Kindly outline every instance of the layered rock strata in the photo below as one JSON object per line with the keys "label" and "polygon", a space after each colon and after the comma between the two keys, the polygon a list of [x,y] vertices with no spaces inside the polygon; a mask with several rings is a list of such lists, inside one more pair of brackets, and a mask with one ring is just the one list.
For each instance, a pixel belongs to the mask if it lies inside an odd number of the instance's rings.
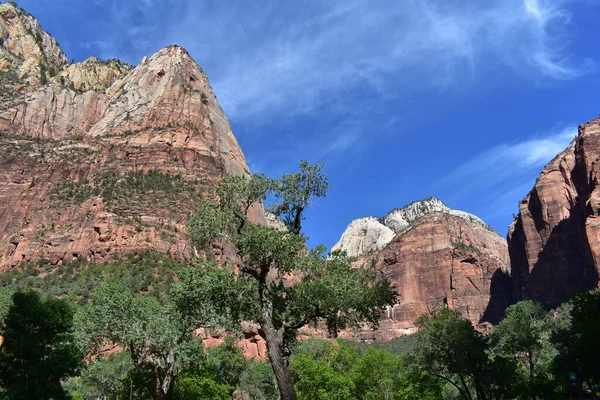
{"label": "layered rock strata", "polygon": [[564,151],[559,154],[543,169],[532,190],[519,204],[519,213],[509,228],[508,239],[511,263],[514,295],[517,301],[531,299],[540,302],[548,308],[554,308],[580,291],[598,287],[600,271],[600,191],[598,187],[600,151],[600,118],[580,126],[578,135]]}
{"label": "layered rock strata", "polygon": [[398,304],[388,309],[380,329],[376,333],[365,331],[360,336],[364,339],[389,339],[416,331],[414,321],[424,313],[429,313],[446,306],[459,311],[475,324],[498,321],[510,299],[509,265],[506,241],[474,215],[450,209],[439,200],[433,198],[412,203],[408,206],[391,212],[381,219],[370,217],[357,220],[350,224],[334,248],[347,251],[358,258],[357,264],[372,265],[381,277],[389,279],[395,286],[400,295]]}
{"label": "layered rock strata", "polygon": [[[0,38],[2,92],[0,100],[0,271],[42,258],[54,263],[82,256],[100,263],[119,253],[147,250],[161,251],[182,258],[191,253],[185,227],[198,198],[227,174],[249,175],[246,161],[204,72],[183,48],[169,45],[133,68],[117,60],[104,62],[91,58],[81,63],[69,64],[55,40],[40,28],[38,21],[12,4],[4,3],[0,5]],[[261,209],[252,211],[256,221],[265,222]],[[215,254],[225,259],[227,250],[215,246]]]}

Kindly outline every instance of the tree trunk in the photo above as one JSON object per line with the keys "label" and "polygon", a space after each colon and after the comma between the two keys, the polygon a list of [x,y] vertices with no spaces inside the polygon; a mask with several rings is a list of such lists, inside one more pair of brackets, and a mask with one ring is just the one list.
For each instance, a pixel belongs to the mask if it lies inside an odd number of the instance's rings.
{"label": "tree trunk", "polygon": [[476,374],[474,377],[474,383],[476,395],[477,400],[488,400],[479,377]]}
{"label": "tree trunk", "polygon": [[154,400],[165,400],[166,396],[166,394],[163,390],[159,372],[158,368],[154,367],[153,369],[153,373],[155,380],[155,385]]}
{"label": "tree trunk", "polygon": [[292,382],[288,367],[283,352],[284,345],[283,334],[283,328],[279,332],[273,327],[271,323],[265,323],[263,330],[265,336],[265,340],[267,344],[269,359],[276,378],[281,400],[296,400],[296,394]]}
{"label": "tree trunk", "polygon": [[259,275],[257,278],[259,285],[258,289],[259,293],[261,313],[261,326],[267,346],[270,363],[277,381],[277,385],[281,400],[296,400],[296,394],[292,382],[287,363],[284,354],[284,327],[276,328],[274,321],[274,312],[273,301],[269,292],[268,288],[272,283],[269,276],[270,266],[267,264],[261,268]]}
{"label": "tree trunk", "polygon": [[166,397],[161,387],[157,386],[155,389],[154,400],[165,400]]}
{"label": "tree trunk", "polygon": [[532,350],[528,350],[529,373],[529,383],[530,397],[532,400],[536,400],[537,395],[536,397],[534,390],[534,368]]}

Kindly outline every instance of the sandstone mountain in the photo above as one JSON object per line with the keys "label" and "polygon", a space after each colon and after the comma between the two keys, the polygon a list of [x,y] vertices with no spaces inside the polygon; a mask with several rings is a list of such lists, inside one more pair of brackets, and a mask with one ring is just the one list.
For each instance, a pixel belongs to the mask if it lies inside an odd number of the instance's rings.
{"label": "sandstone mountain", "polygon": [[[249,175],[248,165],[205,74],[184,48],[170,46],[132,66],[118,60],[101,61],[93,56],[80,63],[70,63],[58,44],[31,15],[9,2],[0,4],[0,273],[31,261],[46,259],[51,265],[78,258],[100,263],[122,254],[151,250],[182,259],[193,253],[185,227],[194,210],[196,199],[209,191],[217,181],[228,175]],[[418,201],[380,217],[366,217],[352,221],[333,249],[341,249],[358,258],[357,263],[374,267],[382,277],[390,279],[400,294],[400,304],[389,309],[378,333],[362,332],[364,339],[387,339],[415,331],[414,320],[423,313],[445,306],[458,310],[475,324],[498,321],[509,302],[532,298],[552,308],[579,291],[598,286],[600,273],[600,195],[597,188],[600,153],[600,118],[580,127],[579,136],[543,170],[532,191],[522,202],[506,241],[474,215],[451,209],[436,198]],[[246,353],[264,357],[264,345],[253,330],[249,330]],[[252,210],[254,220],[285,230],[280,220],[258,208]],[[232,248],[214,246],[214,256],[223,261],[233,258]]]}
{"label": "sandstone mountain", "polygon": [[[368,217],[353,221],[333,248],[343,250],[358,258],[358,264],[368,263],[375,266],[376,270],[395,285],[400,295],[400,304],[389,309],[380,329],[374,337],[378,339],[385,339],[415,332],[414,321],[422,314],[446,306],[457,310],[474,323],[495,322],[500,318],[506,305],[510,300],[509,264],[506,241],[476,216],[451,209],[434,197],[413,203],[403,208],[394,210],[382,218]],[[363,332],[363,338],[371,339],[372,332]]]}
{"label": "sandstone mountain", "polygon": [[49,75],[53,75],[65,65],[66,57],[56,40],[41,28],[39,21],[30,14],[10,3],[0,4],[0,44],[0,71],[14,73],[17,78],[31,85],[37,86],[47,79]]}
{"label": "sandstone mountain", "polygon": [[[105,261],[116,254],[145,250],[159,251],[181,258],[189,255],[191,250],[185,234],[187,221],[193,211],[197,195],[204,193],[218,180],[229,174],[249,175],[247,163],[205,74],[185,50],[177,46],[166,47],[133,68],[118,60],[104,61],[92,58],[78,64],[68,64],[57,42],[40,28],[39,22],[28,13],[9,3],[2,3],[0,9],[0,272],[25,262],[43,258],[53,263],[82,256],[92,261]],[[255,220],[264,222],[262,211],[257,209],[254,214]],[[214,249],[219,256],[223,249]]]}
{"label": "sandstone mountain", "polygon": [[580,126],[578,135],[565,150],[556,156],[543,170],[530,193],[519,203],[519,213],[510,227],[508,237],[515,301],[534,299],[549,308],[555,307],[579,291],[598,287],[600,270],[600,191],[598,187],[600,172],[598,161],[600,157],[600,118]]}

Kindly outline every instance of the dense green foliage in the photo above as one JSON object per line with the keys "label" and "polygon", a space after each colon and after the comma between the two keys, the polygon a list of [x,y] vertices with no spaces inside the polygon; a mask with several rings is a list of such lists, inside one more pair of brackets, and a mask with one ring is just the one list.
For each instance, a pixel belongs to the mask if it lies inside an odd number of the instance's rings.
{"label": "dense green foliage", "polygon": [[[254,399],[277,399],[272,371],[268,363],[246,359],[232,339],[228,339],[222,345],[204,350],[198,348],[192,355],[192,359],[178,365],[178,372],[167,398],[171,400],[192,399],[231,399],[234,389],[247,394]],[[96,398],[102,395],[111,400],[129,399],[131,394],[135,398],[154,398],[154,383],[151,372],[134,364],[128,350],[102,358],[98,358],[84,369],[80,377],[68,380],[64,385],[74,399]]]}
{"label": "dense green foliage", "polygon": [[83,355],[76,346],[72,332],[73,308],[68,302],[51,298],[42,299],[39,293],[31,291],[26,292],[18,291],[12,297],[12,303],[4,320],[1,332],[3,338],[2,349],[0,353],[0,384],[4,390],[2,398],[13,399],[64,399],[69,398],[61,385],[61,379],[78,374],[82,361]]}
{"label": "dense green foliage", "polygon": [[85,304],[95,290],[102,282],[112,279],[118,281],[132,291],[147,294],[160,299],[166,295],[171,284],[177,275],[183,268],[182,264],[163,254],[145,252],[124,255],[109,263],[99,264],[93,263],[81,258],[70,261],[65,261],[59,265],[52,265],[44,260],[34,263],[30,263],[6,272],[0,276],[0,311],[1,313],[2,293],[10,293],[20,288],[39,290],[55,297],[62,297],[80,304]]}
{"label": "dense green foliage", "polygon": [[598,355],[600,350],[600,290],[596,289],[576,296],[571,303],[571,323],[562,323],[555,331],[552,340],[556,347],[558,354],[553,361],[553,371],[558,379],[567,387],[575,386],[574,391],[578,395],[588,392],[592,393],[596,398],[600,397],[600,363]]}
{"label": "dense green foliage", "polygon": [[407,399],[437,399],[441,397],[441,386],[437,380],[422,370],[407,355],[399,356],[386,351],[371,347],[362,350],[341,340],[335,342],[320,340],[310,340],[300,343],[294,348],[290,366],[299,399]]}
{"label": "dense green foliage", "polygon": [[546,313],[540,305],[530,301],[523,301],[508,308],[505,319],[494,329],[492,337],[492,346],[495,353],[509,358],[518,366],[515,378],[511,384],[516,387],[523,397],[534,398],[538,397],[547,398],[552,397],[552,390],[547,390],[553,386],[549,368],[552,358],[556,353],[554,348],[549,339],[554,326],[553,320]]}
{"label": "dense green foliage", "polygon": [[181,400],[194,400],[198,399],[215,400],[224,400],[230,398],[231,389],[229,386],[220,384],[209,378],[198,376],[187,376],[179,379],[178,380],[174,390],[174,397]]}
{"label": "dense green foliage", "polygon": [[[384,343],[354,343],[336,339],[338,331],[377,326],[383,308],[395,301],[397,295],[387,280],[378,279],[368,265],[358,269],[344,252],[326,254],[321,246],[309,250],[302,229],[303,214],[313,199],[325,196],[329,185],[319,166],[302,162],[299,171],[274,180],[258,174],[250,179],[230,177],[223,180],[212,197],[201,200],[189,226],[196,249],[210,260],[193,260],[183,265],[166,256],[151,253],[131,254],[100,266],[80,258],[53,266],[43,260],[0,275],[0,326],[4,340],[0,354],[0,398],[14,399],[37,398],[110,399],[149,398],[171,400],[244,398],[270,400],[283,399],[363,399],[372,400],[461,399],[470,400],[596,398],[600,395],[600,335],[600,290],[580,294],[571,301],[548,313],[531,300],[510,306],[503,321],[489,332],[480,332],[459,313],[444,307],[418,319],[419,333]],[[156,193],[167,202],[196,193],[197,182],[191,190],[183,180],[152,172],[110,177],[110,189],[86,181],[66,187],[54,196],[63,201],[82,202],[91,196],[102,195],[108,203],[130,211],[143,196]],[[242,321],[255,321],[268,348],[268,361],[246,360],[237,344]],[[248,219],[250,209],[262,201],[284,221],[287,231],[259,225]],[[232,244],[237,251],[236,275],[210,261],[214,242]],[[320,323],[331,339],[296,340],[299,328]],[[196,332],[228,331],[224,344],[206,350]]]}
{"label": "dense green foliage", "polygon": [[[166,397],[175,378],[184,370],[192,370],[197,367],[198,355],[202,353],[202,343],[193,333],[194,329],[218,327],[234,328],[230,321],[241,320],[239,312],[244,294],[243,286],[235,280],[230,272],[204,265],[193,269],[185,269],[180,272],[178,281],[172,284],[167,298],[160,300],[154,297],[135,293],[114,280],[108,281],[99,286],[91,300],[76,314],[77,337],[79,344],[87,353],[98,354],[108,345],[118,345],[127,349],[135,366],[152,374],[154,382],[154,398],[161,399]],[[186,397],[196,389],[205,387],[206,382],[190,376],[186,382]]]}
{"label": "dense green foliage", "polygon": [[[6,340],[2,347],[3,372],[9,360],[21,351],[19,367],[1,376],[5,398],[66,398],[63,389],[76,400],[102,396],[113,399],[144,398],[155,398],[156,383],[151,363],[152,357],[172,358],[172,382],[164,397],[172,400],[194,398],[230,399],[234,391],[247,394],[251,399],[279,399],[272,367],[267,363],[245,359],[232,338],[219,347],[206,349],[191,334],[192,326],[225,326],[235,331],[235,320],[243,318],[242,309],[251,306],[245,299],[256,295],[253,286],[209,265],[198,265],[192,269],[179,269],[177,277],[159,297],[117,284],[110,274],[98,279],[99,285],[93,285],[91,300],[77,314],[73,332],[70,325],[74,310],[67,300],[45,300],[36,293],[15,291],[12,286],[0,291],[0,307]],[[384,343],[369,345],[337,340],[306,340],[292,343],[288,366],[298,399],[544,399],[587,398],[597,393],[599,382],[597,358],[600,290],[579,295],[554,311],[546,312],[533,302],[521,302],[509,308],[503,321],[488,334],[478,333],[468,321],[452,310],[443,309],[437,315],[420,318],[422,329],[418,334]],[[73,346],[75,337],[83,348],[112,349],[101,344],[122,343],[127,350],[99,358],[84,366],[79,377],[63,379],[79,372],[84,354]],[[40,393],[9,396],[32,388],[29,384],[19,386],[19,370],[45,371],[35,379],[28,371],[28,380],[37,379]],[[153,271],[159,257],[135,257]],[[161,362],[160,378],[164,381],[168,363]],[[16,351],[14,343],[15,332],[19,332]],[[46,352],[67,351],[61,356]]]}
{"label": "dense green foliage", "polygon": [[56,206],[63,206],[67,204],[79,205],[91,198],[98,197],[102,198],[106,210],[114,213],[121,218],[134,217],[140,215],[142,210],[154,208],[160,203],[160,209],[175,213],[181,213],[181,202],[187,201],[193,204],[193,200],[201,193],[206,182],[204,179],[188,180],[179,175],[172,175],[152,169],[148,171],[128,172],[124,174],[110,173],[92,180],[84,179],[77,181],[67,181],[53,188],[50,192],[51,198]]}
{"label": "dense green foliage", "polygon": [[520,302],[508,308],[504,320],[487,335],[475,330],[471,323],[455,311],[444,309],[434,316],[424,316],[418,321],[422,329],[416,336],[417,344],[415,355],[421,367],[447,384],[447,395],[469,400],[597,398],[600,385],[599,362],[596,351],[600,350],[597,331],[600,327],[600,290],[596,290],[575,296],[573,300],[550,312],[546,312],[537,304],[531,301]]}
{"label": "dense green foliage", "polygon": [[67,380],[63,386],[66,388],[73,398],[78,400],[103,395],[113,399],[123,399],[128,398],[129,391],[133,383],[134,376],[132,373],[135,367],[131,359],[131,354],[127,351],[123,351],[111,354],[105,357],[101,357],[90,363],[82,370],[81,376]]}
{"label": "dense green foliage", "polygon": [[[385,307],[394,303],[397,295],[387,280],[377,280],[374,273],[367,268],[353,268],[351,258],[340,252],[327,255],[321,245],[307,251],[306,237],[300,231],[305,212],[314,197],[324,197],[329,186],[320,164],[314,166],[302,161],[299,172],[284,175],[277,180],[260,175],[247,179],[243,177],[228,177],[219,183],[216,193],[217,201],[207,199],[201,202],[197,213],[190,222],[190,231],[196,245],[208,252],[215,241],[227,241],[235,246],[239,260],[236,266],[241,273],[240,279],[256,289],[247,291],[245,298],[251,305],[248,309],[255,312],[246,313],[245,317],[259,325],[269,351],[269,358],[276,377],[281,398],[285,400],[294,400],[296,396],[288,368],[289,349],[301,327],[321,320],[326,323],[330,336],[335,337],[341,329],[359,328],[363,322],[376,327]],[[287,231],[253,223],[248,216],[249,209],[272,198],[275,202],[269,207],[287,225]],[[285,278],[291,274],[298,281],[291,285]]]}

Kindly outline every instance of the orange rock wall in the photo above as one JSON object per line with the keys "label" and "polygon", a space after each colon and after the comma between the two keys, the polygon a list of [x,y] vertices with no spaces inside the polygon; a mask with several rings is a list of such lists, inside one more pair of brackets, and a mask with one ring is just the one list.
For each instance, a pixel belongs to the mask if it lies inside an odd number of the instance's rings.
{"label": "orange rock wall", "polygon": [[509,228],[508,241],[512,268],[513,290],[516,301],[532,299],[540,302],[549,308],[556,307],[579,291],[591,289],[598,286],[600,270],[600,192],[598,188],[600,149],[600,118],[579,127],[579,134],[567,149],[555,157],[543,170],[532,190],[519,204],[519,214]]}

